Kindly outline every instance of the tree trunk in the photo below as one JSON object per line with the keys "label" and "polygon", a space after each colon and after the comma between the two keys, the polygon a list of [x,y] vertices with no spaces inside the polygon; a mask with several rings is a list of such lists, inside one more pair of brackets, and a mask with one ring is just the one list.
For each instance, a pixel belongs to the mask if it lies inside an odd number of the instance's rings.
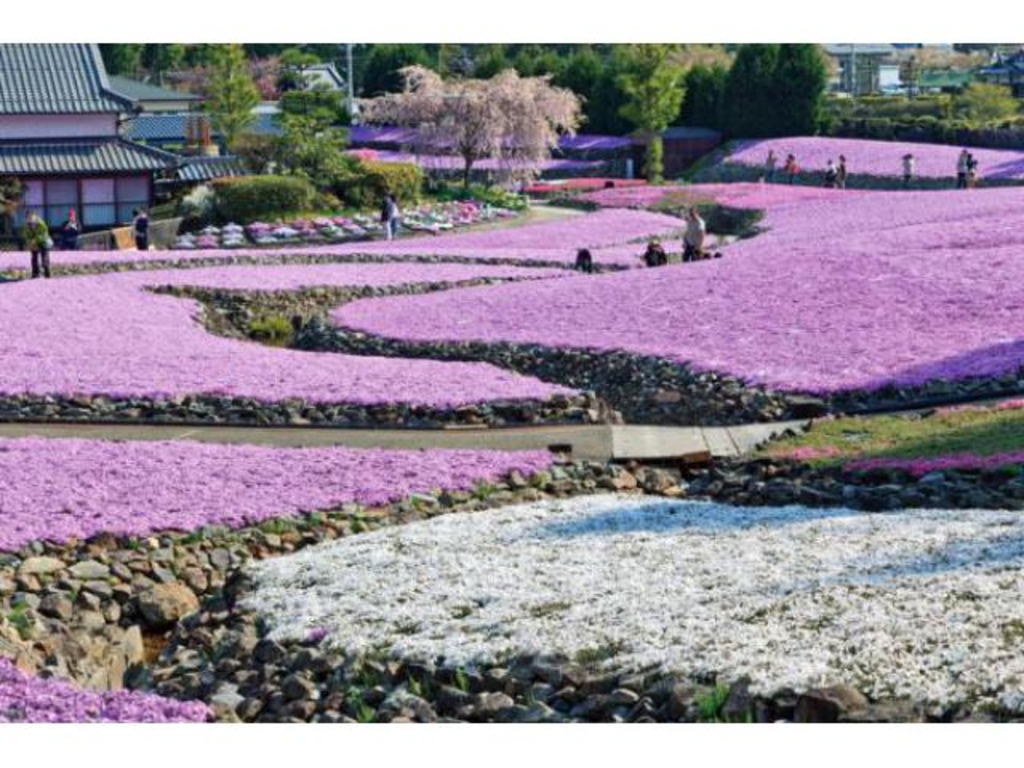
{"label": "tree trunk", "polygon": [[472,156],[468,155],[463,156],[464,161],[463,178],[463,187],[468,190],[470,185],[471,170],[474,160]]}

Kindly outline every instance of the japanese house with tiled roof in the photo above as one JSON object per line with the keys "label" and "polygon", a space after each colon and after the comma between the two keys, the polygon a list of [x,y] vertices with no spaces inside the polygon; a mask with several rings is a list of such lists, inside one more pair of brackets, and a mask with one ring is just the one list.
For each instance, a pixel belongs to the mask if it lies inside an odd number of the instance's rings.
{"label": "japanese house with tiled roof", "polygon": [[0,176],[15,176],[25,184],[25,195],[15,220],[19,225],[28,209],[38,210],[52,226],[62,223],[73,208],[86,229],[103,228],[131,221],[133,208],[150,206],[155,176],[172,175],[179,161],[175,155],[125,140],[119,133],[124,119],[136,111],[135,102],[112,87],[96,44],[0,44]]}

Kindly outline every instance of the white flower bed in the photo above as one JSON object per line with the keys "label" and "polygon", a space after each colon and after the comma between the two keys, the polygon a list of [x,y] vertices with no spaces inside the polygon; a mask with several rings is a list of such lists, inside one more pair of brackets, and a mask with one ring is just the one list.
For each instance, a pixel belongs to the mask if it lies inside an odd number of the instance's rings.
{"label": "white flower bed", "polygon": [[302,639],[310,630],[327,631],[326,643],[351,652],[382,651],[413,658],[443,657],[447,664],[491,663],[515,652],[557,653],[594,658],[616,652],[606,665],[624,670],[654,663],[687,676],[714,671],[726,681],[747,674],[760,692],[841,682],[858,686],[872,697],[905,696],[928,702],[999,701],[1011,707],[1020,702],[1024,672],[1024,516],[998,511],[918,511],[884,514],[802,508],[739,508],[714,504],[603,496],[506,508],[492,512],[449,516],[322,545],[253,566],[258,586],[248,603],[269,618],[275,639]]}

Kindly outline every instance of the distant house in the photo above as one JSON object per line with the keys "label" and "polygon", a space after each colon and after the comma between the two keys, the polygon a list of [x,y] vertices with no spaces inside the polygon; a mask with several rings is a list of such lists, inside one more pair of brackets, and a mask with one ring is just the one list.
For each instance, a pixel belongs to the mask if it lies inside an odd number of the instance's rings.
{"label": "distant house", "polygon": [[322,63],[308,66],[301,69],[300,74],[305,82],[307,90],[324,89],[334,91],[346,91],[345,81],[333,64]]}
{"label": "distant house", "polygon": [[26,193],[14,221],[20,226],[28,209],[38,210],[52,226],[63,222],[69,209],[74,209],[85,228],[96,229],[131,221],[133,208],[151,205],[155,175],[172,175],[179,162],[175,155],[125,140],[118,131],[124,117],[135,112],[134,101],[113,89],[95,44],[5,44],[0,44],[0,176],[15,176],[25,184]]}
{"label": "distant house", "polygon": [[822,46],[826,54],[838,65],[838,75],[832,85],[835,90],[857,96],[878,93],[882,88],[882,72],[886,65],[890,64],[893,56],[897,51],[896,46],[889,44],[827,44]]}
{"label": "distant house", "polygon": [[[171,151],[183,151],[187,149],[191,139],[193,144],[204,131],[208,131],[214,145],[220,145],[221,138],[209,122],[208,115],[193,112],[184,113],[142,114],[129,120],[125,127],[125,136],[130,140]],[[267,136],[278,135],[282,132],[273,112],[255,111],[255,119],[246,130],[250,133]]]}
{"label": "distant house", "polygon": [[990,65],[979,70],[977,74],[979,80],[986,83],[1004,85],[1010,87],[1014,95],[1019,98],[1024,98],[1024,47],[1011,54],[996,53]]}
{"label": "distant house", "polygon": [[132,101],[143,114],[188,112],[197,106],[201,101],[200,97],[186,92],[161,87],[129,78],[118,76],[110,76],[109,79],[112,90]]}

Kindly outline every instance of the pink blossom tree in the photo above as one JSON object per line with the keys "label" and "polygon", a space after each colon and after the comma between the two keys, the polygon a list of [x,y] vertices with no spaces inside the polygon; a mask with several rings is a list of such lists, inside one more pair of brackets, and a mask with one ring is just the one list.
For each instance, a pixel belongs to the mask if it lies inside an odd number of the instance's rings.
{"label": "pink blossom tree", "polygon": [[513,70],[506,70],[489,79],[444,79],[431,70],[417,65],[400,70],[404,80],[404,91],[361,101],[361,116],[365,122],[415,128],[417,146],[425,152],[453,151],[463,159],[463,183],[468,186],[473,165],[482,158],[496,160],[507,179],[532,178],[536,173],[537,165],[548,159],[561,134],[573,135],[580,122],[580,99],[569,90],[551,85],[549,76],[522,78]]}

